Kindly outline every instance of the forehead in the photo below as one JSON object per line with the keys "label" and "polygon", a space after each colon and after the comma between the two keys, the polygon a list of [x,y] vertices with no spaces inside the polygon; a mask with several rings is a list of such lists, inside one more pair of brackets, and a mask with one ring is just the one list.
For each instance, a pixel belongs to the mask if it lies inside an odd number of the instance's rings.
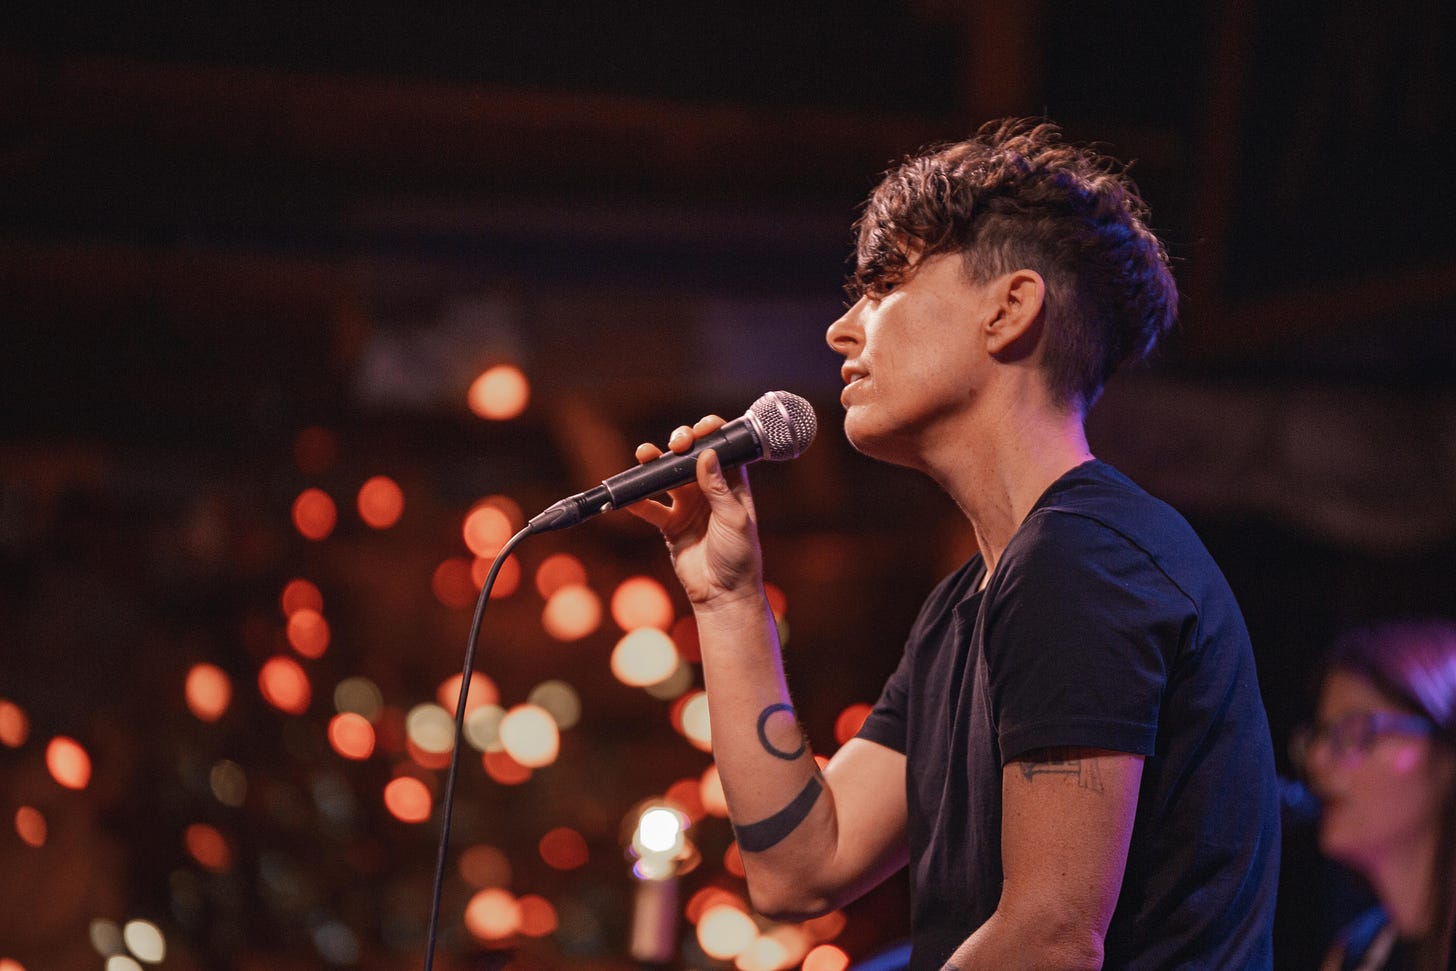
{"label": "forehead", "polygon": [[1322,689],[1319,705],[1319,720],[1327,722],[1348,714],[1381,710],[1399,710],[1404,708],[1373,685],[1369,680],[1347,671],[1335,669],[1327,678]]}

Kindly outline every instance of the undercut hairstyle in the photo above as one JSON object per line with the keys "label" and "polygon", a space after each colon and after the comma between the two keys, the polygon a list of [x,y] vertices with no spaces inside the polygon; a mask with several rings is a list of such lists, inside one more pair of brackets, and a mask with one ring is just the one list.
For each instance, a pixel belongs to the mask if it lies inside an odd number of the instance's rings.
{"label": "undercut hairstyle", "polygon": [[1086,413],[1118,365],[1143,358],[1176,319],[1178,296],[1164,245],[1147,225],[1149,211],[1123,165],[1088,148],[1068,145],[1056,124],[1029,119],[1010,119],[987,123],[970,139],[929,149],[907,159],[888,172],[868,200],[857,224],[856,268],[847,286],[851,297],[881,298],[910,275],[916,261],[946,253],[962,253],[971,279],[979,285],[1019,268],[1037,271],[1047,284],[1043,315],[1043,371],[1054,402]]}

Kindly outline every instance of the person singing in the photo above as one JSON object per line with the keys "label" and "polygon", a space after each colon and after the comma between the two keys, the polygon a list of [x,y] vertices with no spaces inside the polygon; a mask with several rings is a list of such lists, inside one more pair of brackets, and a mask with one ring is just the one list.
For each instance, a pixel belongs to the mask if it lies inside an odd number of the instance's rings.
{"label": "person singing", "polygon": [[[1145,355],[1175,318],[1177,294],[1164,247],[1148,227],[1146,206],[1120,166],[1092,150],[1067,144],[1054,124],[1010,119],[985,125],[973,138],[913,156],[885,175],[860,217],[851,307],[827,328],[828,345],[842,356],[844,433],[862,454],[928,474],[958,503],[979,550],[931,593],[864,728],[819,772],[795,715],[763,586],[754,502],[744,472],[726,474],[710,450],[698,457],[696,482],[633,510],[662,531],[698,624],[717,762],[756,909],[783,919],[805,918],[844,905],[907,863],[910,869],[913,969],[1114,968],[1268,968],[1278,864],[1278,795],[1270,739],[1245,623],[1227,583],[1194,532],[1178,514],[1090,453],[1083,420],[1116,367]],[[681,453],[723,423],[716,415],[673,431],[667,447]],[[648,443],[635,453],[644,463],[663,453]]]}

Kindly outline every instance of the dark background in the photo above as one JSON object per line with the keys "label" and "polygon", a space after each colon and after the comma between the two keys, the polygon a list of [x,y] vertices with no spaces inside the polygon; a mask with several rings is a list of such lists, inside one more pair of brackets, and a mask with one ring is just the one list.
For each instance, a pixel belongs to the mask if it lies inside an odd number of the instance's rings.
{"label": "dark background", "polygon": [[[875,697],[921,597],[970,547],[956,511],[926,482],[855,456],[840,436],[836,363],[821,334],[839,311],[856,207],[888,164],[1003,114],[1044,114],[1129,161],[1175,261],[1184,297],[1181,327],[1151,364],[1117,378],[1090,423],[1096,451],[1185,512],[1213,550],[1246,610],[1280,760],[1289,729],[1308,714],[1315,659],[1340,629],[1382,616],[1456,612],[1456,250],[1449,133],[1455,107],[1452,6],[1431,0],[959,3],[948,0],[808,0],[798,3],[360,3],[7,5],[0,24],[0,694],[30,714],[30,740],[0,753],[0,816],[43,804],[52,838],[38,850],[0,832],[0,863],[14,861],[0,951],[30,969],[102,966],[85,933],[91,919],[152,918],[169,934],[168,967],[317,967],[320,923],[347,925],[367,967],[416,967],[435,827],[402,827],[377,805],[389,759],[344,767],[318,744],[331,681],[366,672],[406,709],[458,667],[469,617],[429,595],[434,564],[460,552],[459,518],[483,494],[509,493],[530,513],[624,466],[634,444],[708,411],[736,414],[764,390],[785,386],[816,403],[823,430],[808,456],[757,474],[769,578],[788,595],[789,675],[810,737],[827,754],[840,709]],[[623,967],[631,886],[616,831],[633,804],[709,763],[667,727],[666,705],[611,680],[611,625],[577,645],[546,642],[530,583],[487,616],[483,669],[516,699],[544,678],[569,677],[586,705],[558,764],[509,790],[466,768],[458,826],[509,851],[518,893],[541,893],[578,918],[552,939],[485,951],[455,934],[441,959],[452,966]],[[277,592],[298,574],[320,584],[335,633],[309,715],[292,720],[264,706],[252,684],[282,625]],[[634,572],[669,580],[658,539],[619,515],[523,547],[526,572],[558,549],[582,556],[602,593]],[[1343,907],[1299,827],[1290,828],[1280,967],[1308,966]],[[510,423],[482,423],[463,407],[469,379],[498,361],[519,363],[534,384],[530,409]],[[858,960],[904,933],[903,885],[896,881],[853,908],[839,944]],[[203,726],[182,706],[182,677],[200,659],[232,672],[238,698],[223,722]],[[244,764],[276,798],[228,811],[187,781],[223,755]],[[63,733],[89,746],[97,779],[85,793],[58,793],[38,768],[46,739]],[[383,472],[405,487],[406,515],[395,529],[375,534],[347,513],[360,481]],[[327,542],[302,541],[288,521],[292,498],[311,484],[333,493],[345,515]],[[178,834],[197,819],[219,826],[238,851],[233,873],[208,875],[187,859]],[[593,847],[589,866],[564,876],[541,865],[534,843],[547,825],[575,825]],[[349,834],[324,833],[310,796],[324,778],[359,794]],[[684,886],[736,885],[719,862],[727,826],[701,823],[705,861]],[[293,454],[300,430],[330,431],[339,455],[327,471],[304,473]],[[457,922],[465,889],[446,895]]]}

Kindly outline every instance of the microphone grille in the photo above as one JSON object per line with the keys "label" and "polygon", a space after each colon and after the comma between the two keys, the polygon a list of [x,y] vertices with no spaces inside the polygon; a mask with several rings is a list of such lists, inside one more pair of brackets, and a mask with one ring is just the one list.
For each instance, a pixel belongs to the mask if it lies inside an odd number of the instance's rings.
{"label": "microphone grille", "polygon": [[760,435],[764,458],[773,461],[784,461],[798,457],[812,442],[817,431],[817,417],[811,405],[803,397],[784,391],[767,392],[751,405],[748,412]]}

